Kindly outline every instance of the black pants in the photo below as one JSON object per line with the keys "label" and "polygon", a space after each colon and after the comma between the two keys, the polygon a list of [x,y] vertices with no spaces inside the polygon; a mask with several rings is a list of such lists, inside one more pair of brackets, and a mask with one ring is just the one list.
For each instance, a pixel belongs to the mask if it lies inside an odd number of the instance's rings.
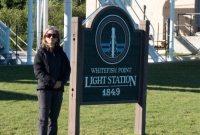
{"label": "black pants", "polygon": [[57,135],[58,126],[57,122],[60,111],[63,98],[63,92],[61,91],[39,90],[38,91],[39,110],[38,127],[38,135]]}

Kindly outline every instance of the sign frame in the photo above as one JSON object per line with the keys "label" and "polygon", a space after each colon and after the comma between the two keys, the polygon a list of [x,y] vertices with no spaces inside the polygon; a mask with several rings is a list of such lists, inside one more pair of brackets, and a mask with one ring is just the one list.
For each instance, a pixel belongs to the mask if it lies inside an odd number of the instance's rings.
{"label": "sign frame", "polygon": [[[84,48],[91,52],[88,48],[92,47],[85,47],[85,40],[88,40],[88,38],[85,38],[85,33],[91,33],[92,31],[96,32],[95,39],[96,41],[96,34],[98,37],[98,30],[94,29],[97,28],[99,28],[101,25],[100,21],[102,21],[105,18],[106,21],[103,21],[106,23],[112,20],[112,17],[116,19],[116,13],[114,13],[115,11],[121,14],[120,16],[124,16],[126,22],[127,21],[128,22],[129,30],[130,31],[132,32],[130,38],[132,38],[132,39],[129,40],[133,40],[133,35],[135,33],[141,36],[140,46],[140,54],[139,58],[136,59],[139,60],[139,65],[140,69],[144,62],[143,58],[142,57],[146,54],[142,54],[145,53],[142,51],[145,45],[145,41],[143,40],[145,35],[145,34],[144,30],[137,30],[135,29],[131,19],[126,12],[119,8],[114,6],[105,6],[98,12],[96,12],[96,14],[92,16],[86,28],[83,28],[83,33],[82,46],[84,46]],[[139,70],[137,74],[138,81],[137,85],[138,89],[136,93],[137,99],[129,99],[127,100],[123,98],[124,99],[119,99],[114,101],[108,100],[93,101],[96,99],[92,99],[92,101],[84,101],[84,95],[85,97],[84,88],[81,91],[81,100],[81,105],[85,105],[104,104],[110,104],[129,103],[135,103],[139,102],[140,98],[141,88],[140,88],[142,84],[142,76],[141,76],[143,71],[141,70]],[[105,65],[107,63],[109,62],[107,62],[101,58],[101,59],[96,58],[95,60],[98,59],[98,61],[104,61]],[[123,61],[124,58],[123,57],[121,61],[120,60],[114,63],[114,64],[112,63],[109,65],[114,65],[116,63]],[[83,58],[87,56],[85,56],[86,51],[84,49],[83,52]],[[83,65],[83,78],[84,76],[85,71],[86,72]],[[112,10],[112,13],[107,15],[105,15],[105,11],[106,12],[110,13]],[[95,52],[99,54],[98,49],[97,50],[96,48],[97,52]],[[82,82],[82,85],[86,84],[84,83],[86,82]],[[93,95],[95,96],[96,94],[97,93],[93,93]],[[122,21],[117,18],[119,21],[124,22]],[[130,94],[129,95],[133,93],[129,93],[126,95]],[[99,18],[103,18],[103,19],[99,19]],[[87,60],[83,60],[84,62]],[[133,68],[137,68],[139,67],[135,67]],[[110,89],[112,86],[108,88]],[[132,43],[133,45],[133,41],[130,44]],[[94,51],[94,50],[92,51],[93,53]],[[92,54],[91,57],[93,57]],[[83,63],[84,65],[86,64],[84,63]],[[85,80],[83,79],[82,79],[83,81]],[[90,62],[92,61],[91,59]],[[122,67],[124,66],[123,64]],[[105,66],[108,67],[110,66]]]}
{"label": "sign frame", "polygon": [[[73,17],[72,20],[72,25],[71,42],[72,40],[71,47],[71,55],[70,59],[71,69],[70,81],[69,92],[69,109],[68,130],[68,134],[71,135],[79,135],[80,133],[80,105],[92,105],[97,103],[83,103],[82,100],[83,73],[84,50],[83,41],[84,43],[83,34],[83,30],[86,28],[83,28],[82,23],[82,19],[79,17]],[[132,103],[136,103],[135,116],[135,121],[134,132],[138,134],[145,134],[145,130],[146,108],[146,98],[147,76],[148,56],[148,52],[149,28],[150,22],[147,20],[144,20],[140,21],[140,29],[142,29],[144,33],[143,46],[141,58],[142,62],[141,63],[141,67],[143,72],[139,73],[141,74],[139,86],[140,86],[139,98],[137,102],[130,102]],[[130,103],[128,102],[123,102],[119,101],[121,102],[105,102],[99,103],[98,104],[102,104],[125,103]]]}

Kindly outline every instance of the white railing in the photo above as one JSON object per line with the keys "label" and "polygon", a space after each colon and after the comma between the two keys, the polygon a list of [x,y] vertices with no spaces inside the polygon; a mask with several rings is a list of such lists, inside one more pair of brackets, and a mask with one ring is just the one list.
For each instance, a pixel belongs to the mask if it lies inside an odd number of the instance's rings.
{"label": "white railing", "polygon": [[[28,47],[28,44],[22,39],[18,36],[17,35],[17,39],[18,39],[24,44]],[[17,34],[10,29],[10,31],[15,37],[16,35]],[[21,49],[23,50],[18,44],[17,44],[17,47],[20,48],[21,48],[20,51]],[[37,52],[33,49],[31,50],[35,53]],[[26,51],[22,51],[24,52]],[[10,37],[10,39],[11,39],[11,38]],[[16,46],[16,43],[15,44]],[[26,53],[26,55],[27,55],[27,54]]]}
{"label": "white railing", "polygon": [[91,17],[95,12],[99,10],[102,6],[100,6],[92,13],[84,20],[83,19],[82,25],[84,25]]}
{"label": "white railing", "polygon": [[[16,42],[16,40],[12,40],[14,39],[9,35],[12,34],[16,37],[17,36],[17,39],[21,41],[21,42],[27,46],[29,45],[22,39],[18,36],[7,26],[1,21],[0,22],[0,45],[1,49],[0,51],[0,55],[3,54],[7,54],[11,53],[12,54],[17,57],[15,58],[18,60],[19,60],[21,64],[24,64],[25,63],[20,57],[14,50],[10,48],[10,41],[18,48],[23,55],[24,56],[22,57],[27,56],[27,52],[22,49]],[[36,53],[36,51],[32,49],[33,52]]]}
{"label": "white railing", "polygon": [[27,56],[27,53],[17,44],[16,43],[10,36],[10,40],[16,45],[17,45],[18,49],[23,52],[23,54]]}
{"label": "white railing", "polygon": [[[166,61],[154,48],[154,43],[155,35],[155,31],[153,26],[150,22],[150,25],[152,29],[153,33],[152,37],[150,37],[152,41],[153,45],[149,44],[149,53],[151,57],[154,61],[155,62],[162,62]],[[145,14],[138,2],[137,0],[135,0],[135,1],[138,6],[140,10],[143,14],[147,20],[149,20],[147,16]],[[134,10],[130,4],[129,6],[132,10],[138,19],[141,20],[138,16],[136,12]],[[125,1],[128,3],[128,1],[126,0]]]}
{"label": "white railing", "polygon": [[9,38],[10,32],[9,26],[8,28],[1,20],[0,22],[0,45],[4,47],[2,47],[3,49],[1,51],[2,55],[4,52],[4,54],[9,53],[9,50],[10,46],[9,48],[10,42]]}

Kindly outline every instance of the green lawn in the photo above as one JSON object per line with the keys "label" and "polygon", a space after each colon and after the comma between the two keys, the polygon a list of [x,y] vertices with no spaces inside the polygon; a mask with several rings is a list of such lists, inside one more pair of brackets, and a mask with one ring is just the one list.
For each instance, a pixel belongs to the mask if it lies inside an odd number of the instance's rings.
{"label": "green lawn", "polygon": [[[198,95],[200,92],[200,61],[189,61],[191,62],[162,63],[148,64],[148,82],[147,101],[146,124],[146,135],[200,135],[200,96]],[[37,120],[38,114],[37,106],[36,85],[37,81],[34,76],[32,66],[0,66],[0,135],[37,135]],[[134,135],[134,122],[135,104],[113,104],[109,105],[81,106],[80,129],[80,135]],[[65,87],[64,99],[59,119],[59,131],[58,135],[68,135],[68,83]]]}

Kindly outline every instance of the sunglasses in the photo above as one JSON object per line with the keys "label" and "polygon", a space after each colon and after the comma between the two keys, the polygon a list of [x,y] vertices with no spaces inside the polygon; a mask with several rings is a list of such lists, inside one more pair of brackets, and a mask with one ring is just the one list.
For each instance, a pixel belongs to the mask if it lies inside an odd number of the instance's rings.
{"label": "sunglasses", "polygon": [[56,34],[48,34],[44,35],[48,38],[50,38],[52,36],[54,38],[58,38],[58,35]]}

